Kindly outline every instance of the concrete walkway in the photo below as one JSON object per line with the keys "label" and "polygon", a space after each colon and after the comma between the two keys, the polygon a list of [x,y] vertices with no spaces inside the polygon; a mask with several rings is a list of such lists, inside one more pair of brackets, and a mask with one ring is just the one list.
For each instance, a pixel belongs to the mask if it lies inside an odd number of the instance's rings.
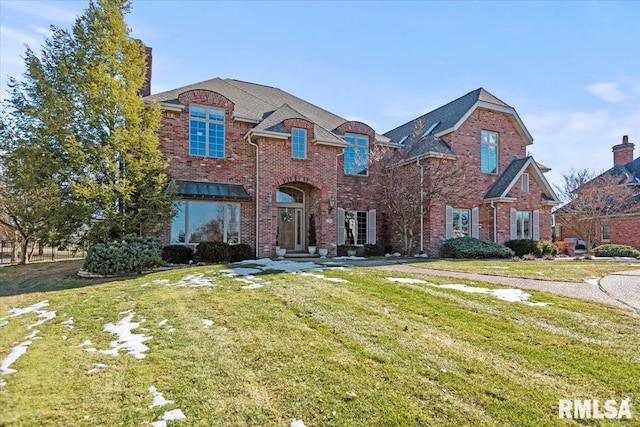
{"label": "concrete walkway", "polygon": [[577,298],[621,308],[636,314],[640,314],[640,270],[615,273],[600,279],[600,283],[596,284],[527,279],[500,276],[429,269],[419,265],[395,264],[393,265],[379,265],[372,268],[388,271],[395,271],[416,274],[423,274],[432,276],[449,277],[489,283],[530,290],[545,292],[550,292],[573,298]]}

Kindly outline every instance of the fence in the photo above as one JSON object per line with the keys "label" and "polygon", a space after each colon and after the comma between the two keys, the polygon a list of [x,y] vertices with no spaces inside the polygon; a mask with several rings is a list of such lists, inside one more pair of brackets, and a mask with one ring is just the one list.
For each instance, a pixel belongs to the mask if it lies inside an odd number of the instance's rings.
{"label": "fence", "polygon": [[[29,262],[56,261],[70,259],[81,259],[85,257],[86,251],[82,248],[75,245],[69,245],[63,248],[46,246],[35,243],[29,245],[27,253],[34,249]],[[0,264],[8,264],[20,262],[21,251],[22,247],[20,243],[15,241],[0,240]]]}

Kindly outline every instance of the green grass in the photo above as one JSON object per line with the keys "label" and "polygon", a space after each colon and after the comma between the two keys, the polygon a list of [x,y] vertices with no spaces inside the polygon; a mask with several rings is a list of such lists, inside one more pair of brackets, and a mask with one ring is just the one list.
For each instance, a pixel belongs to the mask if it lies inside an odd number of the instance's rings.
{"label": "green grass", "polygon": [[[60,267],[57,273],[72,289],[54,290],[34,270],[20,275],[29,292],[0,298],[0,318],[11,308],[24,307],[46,299],[58,317],[39,326],[40,333],[23,356],[11,366],[19,372],[0,376],[8,383],[0,389],[0,425],[140,425],[157,420],[164,411],[180,407],[188,419],[169,425],[200,426],[289,426],[294,417],[309,426],[532,426],[579,425],[574,421],[557,419],[558,399],[632,399],[633,418],[622,425],[640,425],[640,319],[621,311],[548,294],[535,293],[532,300],[552,303],[544,307],[505,302],[488,295],[469,294],[422,284],[391,284],[386,277],[417,277],[438,284],[464,281],[394,273],[362,268],[325,271],[324,276],[348,280],[346,284],[298,274],[260,274],[262,288],[241,289],[246,284],[218,273],[221,267],[207,266],[164,272],[115,281],[84,284]],[[134,332],[152,336],[145,359],[139,360],[122,352],[116,357],[83,351],[78,345],[89,338],[97,349],[107,349],[114,337],[103,330],[105,323],[118,321],[129,308],[147,320]],[[0,361],[29,333],[26,328],[36,317],[31,314],[5,319],[9,323],[0,329]],[[189,274],[202,274],[214,281],[216,287],[189,288],[153,282],[162,279],[173,285]],[[152,385],[175,405],[149,409],[154,397],[146,390]],[[97,362],[116,366],[88,375]],[[608,421],[584,421],[580,425],[619,425]],[[8,285],[5,271],[0,272],[0,291]],[[74,330],[60,323],[73,316]],[[45,286],[47,292],[35,292],[36,282]],[[207,329],[200,320],[211,319],[214,324]]]}
{"label": "green grass", "polygon": [[614,272],[640,269],[640,262],[624,262],[577,260],[544,260],[515,262],[510,260],[455,260],[433,259],[413,263],[421,267],[449,271],[465,272],[501,276],[572,282],[581,282],[592,277],[603,277]]}

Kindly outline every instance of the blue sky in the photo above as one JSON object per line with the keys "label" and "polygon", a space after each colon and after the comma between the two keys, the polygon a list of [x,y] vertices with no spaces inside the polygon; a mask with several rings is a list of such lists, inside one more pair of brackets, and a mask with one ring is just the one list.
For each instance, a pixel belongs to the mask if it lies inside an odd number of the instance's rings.
{"label": "blue sky", "polygon": [[[571,168],[588,168],[597,172],[612,167],[611,146],[620,143],[624,134],[637,145],[636,158],[640,150],[640,1],[448,2],[343,2],[265,2],[171,1],[133,0],[131,13],[125,17],[134,35],[153,48],[153,69],[152,92],[155,93],[215,77],[233,78],[277,87],[346,118],[365,121],[381,134],[481,86],[516,109],[535,140],[529,151],[540,162],[554,169],[546,176],[554,184]],[[0,73],[3,99],[8,75],[20,76],[24,69],[21,58],[27,44],[38,52],[51,24],[68,29],[88,5],[88,1],[34,1],[0,0]]]}

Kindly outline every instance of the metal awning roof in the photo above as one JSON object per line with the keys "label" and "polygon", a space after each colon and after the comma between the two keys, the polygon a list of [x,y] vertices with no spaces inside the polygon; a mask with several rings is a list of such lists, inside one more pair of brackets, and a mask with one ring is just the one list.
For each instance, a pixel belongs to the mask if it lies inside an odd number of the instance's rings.
{"label": "metal awning roof", "polygon": [[182,196],[217,199],[251,200],[251,197],[242,185],[238,184],[210,183],[184,181],[180,181],[176,181],[178,195]]}

